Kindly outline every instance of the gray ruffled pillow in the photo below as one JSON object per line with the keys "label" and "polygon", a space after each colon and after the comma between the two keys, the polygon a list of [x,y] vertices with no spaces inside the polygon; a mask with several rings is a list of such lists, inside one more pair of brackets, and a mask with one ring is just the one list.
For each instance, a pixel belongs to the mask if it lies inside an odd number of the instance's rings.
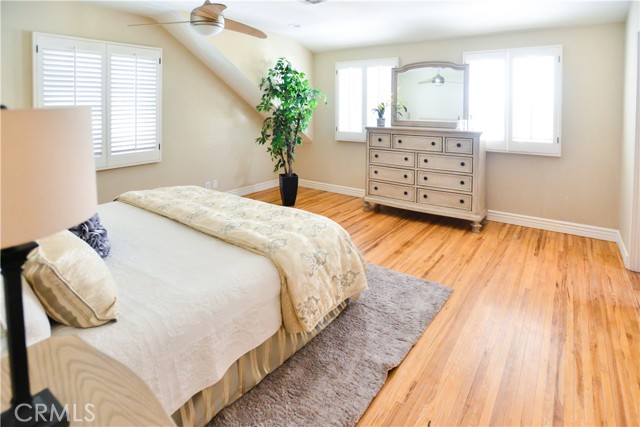
{"label": "gray ruffled pillow", "polygon": [[106,258],[110,251],[111,245],[107,235],[107,231],[102,225],[98,214],[97,213],[86,221],[76,226],[69,229],[69,231],[84,241],[96,251],[101,258]]}

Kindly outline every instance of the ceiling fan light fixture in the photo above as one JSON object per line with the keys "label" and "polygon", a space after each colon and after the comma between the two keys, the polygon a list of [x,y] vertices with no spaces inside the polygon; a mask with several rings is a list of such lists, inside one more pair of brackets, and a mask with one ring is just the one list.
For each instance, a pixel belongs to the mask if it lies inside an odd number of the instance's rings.
{"label": "ceiling fan light fixture", "polygon": [[439,86],[444,84],[445,82],[445,81],[444,77],[439,74],[439,71],[436,76],[434,76],[432,80],[432,84]]}
{"label": "ceiling fan light fixture", "polygon": [[190,22],[195,31],[202,35],[210,36],[219,34],[225,27],[224,22],[224,17],[218,14],[217,19],[209,19],[199,16],[192,12]]}

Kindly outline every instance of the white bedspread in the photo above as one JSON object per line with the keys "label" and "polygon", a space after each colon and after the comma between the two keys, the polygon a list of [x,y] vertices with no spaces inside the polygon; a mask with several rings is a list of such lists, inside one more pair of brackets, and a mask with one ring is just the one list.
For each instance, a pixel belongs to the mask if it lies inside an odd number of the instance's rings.
{"label": "white bedspread", "polygon": [[262,343],[279,329],[281,322],[280,295],[280,278],[274,265],[264,257],[203,234],[171,220],[119,202],[100,205],[98,211],[112,244],[111,253],[105,261],[110,268],[118,286],[119,321],[98,328],[80,329],[64,326],[54,327],[53,335],[78,335],[99,350],[126,365],[140,376],[156,394],[169,415],[175,411],[195,393],[217,382],[232,363],[243,354]]}

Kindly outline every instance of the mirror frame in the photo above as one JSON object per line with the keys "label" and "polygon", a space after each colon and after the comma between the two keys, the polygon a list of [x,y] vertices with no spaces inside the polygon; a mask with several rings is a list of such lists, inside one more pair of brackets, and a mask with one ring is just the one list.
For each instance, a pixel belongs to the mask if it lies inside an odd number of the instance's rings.
{"label": "mirror frame", "polygon": [[[429,67],[434,68],[451,68],[457,70],[463,71],[463,109],[462,120],[468,120],[468,107],[469,65],[443,61],[425,61],[423,62],[413,63],[400,67],[392,68],[392,105],[397,105],[397,89],[398,75],[407,71],[416,69]],[[457,120],[448,121],[426,120],[403,120],[398,118],[394,108],[394,112],[391,116],[391,126],[415,126],[426,127],[449,128],[456,128],[457,124]]]}

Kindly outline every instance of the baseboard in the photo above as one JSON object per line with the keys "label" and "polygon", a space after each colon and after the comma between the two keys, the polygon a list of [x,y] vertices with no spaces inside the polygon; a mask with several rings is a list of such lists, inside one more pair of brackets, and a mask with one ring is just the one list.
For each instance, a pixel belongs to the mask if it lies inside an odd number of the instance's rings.
{"label": "baseboard", "polygon": [[[488,210],[487,220],[493,221],[563,233],[614,242],[618,245],[623,260],[626,266],[630,262],[629,253],[620,234],[619,230],[582,224],[504,212]],[[362,189],[320,182],[304,179],[300,179],[298,184],[302,187],[341,194],[356,197],[364,197],[366,191]],[[277,187],[278,179],[264,182],[228,191],[229,193],[241,196],[247,194]]]}
{"label": "baseboard", "polygon": [[539,229],[569,234],[602,240],[616,242],[619,247],[622,241],[621,236],[618,230],[614,229],[599,227],[576,223],[535,217],[518,214],[488,210],[487,220]]}
{"label": "baseboard", "polygon": [[319,190],[341,194],[350,196],[355,197],[364,197],[365,195],[364,189],[343,186],[332,184],[325,183],[303,179],[299,179],[299,185],[302,187]]}
{"label": "baseboard", "polygon": [[[365,193],[363,189],[356,188],[337,185],[325,183],[303,179],[299,179],[299,186],[301,187],[342,194],[354,197],[364,197]],[[277,179],[272,180],[252,185],[226,191],[228,193],[241,196],[256,192],[278,187],[279,183]]]}
{"label": "baseboard", "polygon": [[276,179],[248,186],[226,191],[227,193],[239,196],[242,196],[256,192],[278,187],[279,184],[277,179]]}
{"label": "baseboard", "polygon": [[616,241],[625,267],[626,268],[631,270],[631,261],[630,254],[625,244],[619,231],[618,232],[618,240]]}

